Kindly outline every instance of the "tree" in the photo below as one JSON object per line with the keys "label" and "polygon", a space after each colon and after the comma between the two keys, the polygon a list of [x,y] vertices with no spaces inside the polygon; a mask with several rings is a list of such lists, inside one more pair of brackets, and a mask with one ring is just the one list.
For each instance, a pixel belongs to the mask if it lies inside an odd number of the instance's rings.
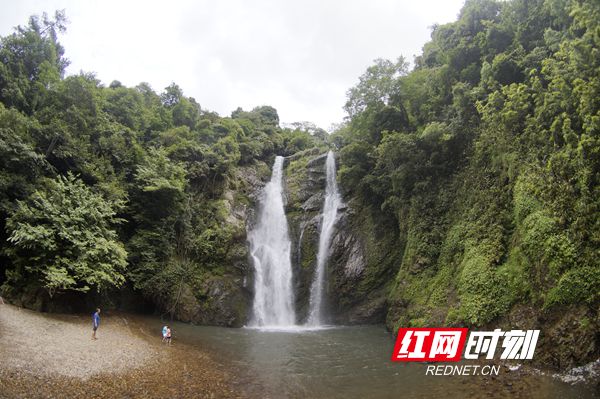
{"label": "tree", "polygon": [[407,74],[408,70],[408,64],[402,56],[394,62],[389,60],[381,59],[375,60],[375,64],[367,68],[367,70],[359,79],[359,83],[348,91],[347,95],[348,99],[344,107],[350,118],[354,117],[368,108],[373,107],[379,109],[386,105],[394,105],[399,102],[400,88],[398,78]]}
{"label": "tree", "polygon": [[124,281],[123,273],[126,266],[127,254],[113,227],[122,221],[116,217],[116,212],[124,204],[115,201],[111,203],[88,187],[80,180],[70,173],[48,181],[46,187],[38,189],[24,201],[18,201],[17,208],[7,221],[8,241],[12,245],[5,250],[13,262],[13,268],[8,271],[8,283],[15,285],[26,283],[40,284],[51,296],[58,292],[69,290],[86,292],[93,288],[99,291],[109,287],[120,286]]}
{"label": "tree", "polygon": [[9,106],[13,106],[27,113],[32,113],[40,105],[46,91],[54,84],[58,82],[68,64],[67,60],[63,58],[64,50],[57,40],[57,32],[65,32],[67,20],[64,11],[56,11],[54,21],[44,13],[41,20],[36,16],[32,16],[27,27],[18,26],[15,33],[0,40],[0,101]]}
{"label": "tree", "polygon": [[161,95],[161,101],[164,106],[168,107],[172,107],[179,103],[179,102],[183,96],[183,92],[179,86],[175,83],[171,83],[165,90]]}
{"label": "tree", "polygon": [[[30,131],[40,127],[35,122],[14,109],[6,109],[0,102],[0,212],[0,227],[9,210],[14,207],[14,199],[22,199],[33,191],[38,178],[50,169],[43,155],[35,152],[33,142]],[[1,237],[4,232],[0,232]]]}
{"label": "tree", "polygon": [[260,115],[261,122],[267,125],[273,126],[275,127],[279,126],[279,118],[277,110],[271,106],[261,106],[253,109],[253,113]]}

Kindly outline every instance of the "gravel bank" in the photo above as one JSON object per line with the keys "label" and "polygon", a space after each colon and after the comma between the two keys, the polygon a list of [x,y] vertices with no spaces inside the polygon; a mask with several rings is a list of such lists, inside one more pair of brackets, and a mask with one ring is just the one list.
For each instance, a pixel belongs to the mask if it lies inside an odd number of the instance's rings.
{"label": "gravel bank", "polygon": [[194,398],[198,397],[217,398],[242,397],[229,371],[206,354],[196,349],[176,342],[171,348],[160,344],[160,336],[150,333],[150,327],[130,315],[102,314],[102,321],[97,334],[98,340],[91,340],[91,316],[54,315],[42,314],[5,304],[0,306],[0,398],[68,398],[72,397],[105,398],[129,397],[134,398]]}

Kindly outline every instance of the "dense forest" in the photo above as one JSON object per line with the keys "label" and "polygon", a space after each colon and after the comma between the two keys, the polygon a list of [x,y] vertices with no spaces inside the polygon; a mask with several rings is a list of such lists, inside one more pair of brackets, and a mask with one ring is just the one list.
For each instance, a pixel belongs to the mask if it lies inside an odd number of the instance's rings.
{"label": "dense forest", "polygon": [[197,101],[184,95],[181,88],[173,83],[158,95],[146,82],[130,89],[115,80],[106,88],[91,72],[64,77],[67,61],[56,34],[65,30],[65,14],[58,11],[54,18],[36,17],[0,41],[0,243],[2,250],[0,277],[3,294],[19,303],[40,309],[49,309],[65,295],[72,302],[74,292],[91,293],[93,302],[116,287],[129,288],[163,309],[170,310],[180,293],[182,279],[194,287],[200,297],[208,294],[202,283],[226,274],[238,238],[245,235],[245,226],[225,222],[231,216],[227,193],[244,192],[243,181],[235,176],[246,165],[262,165],[263,175],[269,176],[268,166],[275,154],[288,155],[323,143],[327,134],[310,123],[298,123],[290,128],[281,129],[277,112],[272,106],[260,106],[248,112],[237,108],[230,117],[221,117],[200,107]]}
{"label": "dense forest", "polygon": [[564,366],[574,359],[591,358],[599,353],[600,252],[600,4],[596,1],[568,0],[467,1],[456,22],[434,27],[431,41],[425,45],[411,72],[405,59],[376,61],[360,78],[359,83],[348,92],[346,127],[335,133],[334,141],[341,149],[340,185],[373,226],[372,234],[380,237],[367,252],[386,254],[369,264],[373,279],[381,275],[388,288],[387,326],[482,325],[505,323],[507,328],[543,325],[546,341],[563,349],[548,362]]}
{"label": "dense forest", "polygon": [[[365,269],[348,292],[329,292],[342,305],[376,291],[384,296],[385,322],[392,331],[400,326],[464,325],[468,326],[547,327],[542,342],[548,363],[560,367],[591,359],[600,352],[600,185],[600,3],[594,0],[467,0],[455,22],[432,27],[431,39],[412,65],[404,58],[375,61],[348,92],[345,121],[330,135],[307,122],[282,129],[275,108],[263,105],[250,111],[238,109],[226,118],[206,110],[174,83],[158,94],[145,82],[131,89],[114,80],[107,88],[91,72],[64,77],[68,62],[56,36],[66,28],[64,13],[34,18],[0,41],[0,273],[3,295],[22,305],[47,310],[73,295],[124,305],[113,294],[127,292],[161,311],[172,311],[179,319],[230,325],[241,323],[248,311],[245,278],[250,275],[245,246],[246,224],[257,190],[268,177],[274,155],[291,156],[290,181],[299,161],[334,147],[339,156],[339,182],[350,211],[348,226],[359,226],[366,251]],[[237,291],[231,298],[236,314],[220,319],[223,308],[213,300],[227,291]],[[207,316],[194,319],[178,308],[191,299]]]}

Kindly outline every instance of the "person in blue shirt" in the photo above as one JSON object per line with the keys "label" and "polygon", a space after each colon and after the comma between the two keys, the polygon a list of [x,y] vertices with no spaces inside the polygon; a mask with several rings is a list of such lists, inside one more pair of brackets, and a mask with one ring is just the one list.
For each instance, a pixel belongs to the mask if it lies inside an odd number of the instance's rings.
{"label": "person in blue shirt", "polygon": [[170,346],[171,344],[171,337],[172,333],[170,328],[171,327],[167,326],[166,339],[168,345]]}
{"label": "person in blue shirt", "polygon": [[168,329],[168,327],[166,324],[164,327],[163,325],[162,334],[162,338],[163,336],[162,340],[163,344],[166,340],[166,337]]}
{"label": "person in blue shirt", "polygon": [[100,308],[97,308],[95,313],[94,313],[92,318],[93,320],[93,328],[92,339],[96,340],[96,332],[99,326],[100,322],[100,312],[101,312]]}

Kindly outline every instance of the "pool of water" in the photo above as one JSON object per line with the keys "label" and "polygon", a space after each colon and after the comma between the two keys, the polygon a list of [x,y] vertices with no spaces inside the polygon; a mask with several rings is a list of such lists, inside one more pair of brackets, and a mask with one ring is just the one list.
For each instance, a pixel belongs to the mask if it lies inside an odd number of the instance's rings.
{"label": "pool of water", "polygon": [[427,365],[418,363],[395,363],[390,361],[393,345],[393,339],[383,326],[366,326],[336,327],[310,330],[298,329],[281,330],[239,329],[194,326],[181,323],[173,323],[174,339],[208,350],[216,359],[229,366],[244,382],[243,388],[247,393],[276,398],[391,398],[410,397],[477,398],[481,397],[506,398],[522,397],[527,398],[592,398],[598,395],[597,387],[589,384],[571,385],[547,376],[514,372],[506,373],[504,367],[500,377],[486,376],[433,376],[425,374]]}

